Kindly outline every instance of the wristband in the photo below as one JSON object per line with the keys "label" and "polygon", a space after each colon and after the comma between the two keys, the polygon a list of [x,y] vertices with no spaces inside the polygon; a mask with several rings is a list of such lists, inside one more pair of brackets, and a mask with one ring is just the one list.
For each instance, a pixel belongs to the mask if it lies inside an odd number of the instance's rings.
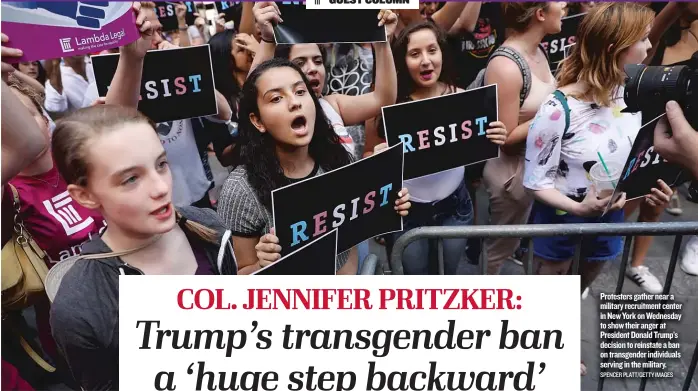
{"label": "wristband", "polygon": [[188,30],[188,25],[184,25],[186,26],[178,26],[178,28],[180,31],[184,31]]}
{"label": "wristband", "polygon": [[262,35],[261,39],[262,41],[268,43],[275,44],[277,43],[273,40],[269,40],[265,39]]}

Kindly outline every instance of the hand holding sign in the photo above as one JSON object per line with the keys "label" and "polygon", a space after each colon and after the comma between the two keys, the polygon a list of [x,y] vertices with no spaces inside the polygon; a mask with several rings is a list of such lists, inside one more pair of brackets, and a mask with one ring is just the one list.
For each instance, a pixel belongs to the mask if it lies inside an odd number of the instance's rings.
{"label": "hand holding sign", "polygon": [[488,128],[486,132],[486,138],[492,142],[497,145],[504,145],[507,139],[507,131],[506,127],[504,123],[500,121],[496,121],[491,123],[490,123]]}
{"label": "hand holding sign", "polygon": [[279,239],[275,234],[275,230],[273,227],[270,233],[261,237],[259,243],[255,247],[258,260],[258,265],[262,268],[266,267],[275,262],[281,259],[281,253],[282,249],[279,243]]}
{"label": "hand holding sign", "polygon": [[673,190],[661,179],[657,181],[659,188],[651,188],[651,194],[645,196],[645,202],[649,205],[653,207],[659,207],[667,205],[670,201],[673,194]]}
{"label": "hand holding sign", "polygon": [[589,189],[583,201],[578,204],[578,210],[574,214],[581,217],[591,217],[600,216],[610,211],[620,210],[625,206],[626,198],[625,193],[622,193],[618,200],[611,205],[607,210],[608,205],[613,201],[614,193],[608,196],[600,199],[594,185],[592,185]]}
{"label": "hand holding sign", "polygon": [[256,2],[253,7],[253,12],[258,29],[259,29],[262,40],[266,42],[274,42],[273,24],[281,23],[283,20],[280,15],[279,9],[275,2]]}
{"label": "hand holding sign", "polygon": [[186,22],[187,6],[182,2],[179,3],[175,5],[175,14],[180,25],[180,26],[186,24]]}
{"label": "hand holding sign", "polygon": [[386,33],[388,40],[391,40],[396,30],[397,26],[398,18],[396,14],[390,10],[381,10],[378,15],[378,19],[379,21],[378,26],[385,26]]}
{"label": "hand holding sign", "polygon": [[409,210],[411,206],[409,190],[406,188],[402,188],[398,194],[398,198],[395,203],[396,203],[395,209],[401,217],[405,217],[409,214]]}
{"label": "hand holding sign", "polygon": [[136,14],[136,27],[139,29],[140,35],[139,39],[127,45],[121,47],[120,50],[121,54],[128,56],[132,56],[137,59],[143,59],[148,51],[152,46],[152,41],[155,34],[154,27],[146,18],[146,13],[141,11],[141,4],[138,2],[134,2],[133,9]]}
{"label": "hand holding sign", "polygon": [[2,74],[2,80],[7,82],[7,78],[9,74],[15,72],[15,68],[11,65],[5,62],[7,58],[20,57],[23,55],[22,50],[8,47],[5,44],[9,42],[9,38],[7,35],[0,33],[0,39],[2,44],[1,49],[2,66],[1,70]]}
{"label": "hand holding sign", "polygon": [[225,18],[225,14],[223,13],[219,13],[215,19],[215,23],[216,33],[221,33],[225,31],[225,22],[226,24]]}
{"label": "hand holding sign", "polygon": [[337,250],[337,230],[335,229],[298,250],[272,263],[259,263],[260,269],[251,274],[260,275],[336,275],[336,271],[335,267]]}

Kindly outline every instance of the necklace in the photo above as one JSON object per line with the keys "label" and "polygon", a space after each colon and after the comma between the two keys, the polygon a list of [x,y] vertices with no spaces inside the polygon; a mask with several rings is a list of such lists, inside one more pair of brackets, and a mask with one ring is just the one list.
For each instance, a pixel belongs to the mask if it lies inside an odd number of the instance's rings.
{"label": "necklace", "polygon": [[524,50],[524,54],[525,53],[527,57],[537,64],[540,64],[542,60],[537,59],[535,58],[538,52],[537,47],[536,50],[535,54],[531,55],[528,51]]}

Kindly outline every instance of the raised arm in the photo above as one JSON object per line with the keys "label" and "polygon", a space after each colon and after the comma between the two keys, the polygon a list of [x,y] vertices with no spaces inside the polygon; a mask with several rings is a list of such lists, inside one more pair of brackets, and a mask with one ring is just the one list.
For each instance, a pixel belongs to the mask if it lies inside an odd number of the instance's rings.
{"label": "raised arm", "polygon": [[660,40],[667,30],[680,16],[680,9],[676,2],[669,2],[656,17],[649,34],[649,38],[652,48],[649,52],[643,64],[649,64],[655,54]]}
{"label": "raised arm", "polygon": [[133,8],[136,13],[136,25],[140,31],[140,38],[136,41],[120,48],[120,56],[116,71],[109,90],[106,97],[106,103],[130,107],[137,108],[139,100],[142,77],[142,71],[145,55],[150,48],[153,37],[156,33],[150,21],[146,20],[146,14],[140,11],[140,3],[137,2],[133,4]]}
{"label": "raised arm", "polygon": [[467,2],[456,22],[454,24],[449,31],[449,35],[460,35],[465,32],[472,33],[475,31],[481,9],[482,2]]}
{"label": "raised arm", "polygon": [[458,19],[467,3],[465,2],[448,2],[438,11],[432,15],[432,20],[445,31],[450,31],[451,29]]}
{"label": "raised arm", "polygon": [[[397,79],[395,65],[390,47],[386,41],[374,44],[375,50],[376,72],[375,87],[374,91],[370,93],[356,96],[335,94],[324,97],[337,111],[346,125],[357,125],[379,115],[383,106],[387,106],[395,103],[397,96]],[[381,10],[379,16],[379,25],[385,24],[389,42],[395,31],[398,19],[396,14],[389,10]]]}
{"label": "raised arm", "polygon": [[192,46],[188,32],[188,27],[186,22],[186,18],[187,6],[183,2],[179,2],[175,7],[175,11],[178,23],[179,37],[179,47],[187,47]]}
{"label": "raised arm", "polygon": [[259,3],[246,2],[242,2],[242,10],[239,29],[238,27],[238,32],[247,34],[252,35],[256,35],[255,26],[255,16],[253,10],[253,6],[255,6]]}
{"label": "raised arm", "polygon": [[[255,55],[248,74],[252,72],[258,65],[273,58],[276,47],[273,30],[273,24],[282,22],[278,6],[273,2],[255,2],[254,6],[250,6],[251,10],[253,14],[252,19],[256,25],[260,32],[260,39],[259,50]],[[247,6],[250,3],[244,3],[243,7]],[[243,14],[244,16],[244,7]]]}

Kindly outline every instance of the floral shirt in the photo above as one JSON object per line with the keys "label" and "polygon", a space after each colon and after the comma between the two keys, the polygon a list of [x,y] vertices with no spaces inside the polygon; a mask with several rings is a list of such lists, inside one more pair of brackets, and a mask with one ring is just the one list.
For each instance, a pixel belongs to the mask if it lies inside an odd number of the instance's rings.
{"label": "floral shirt", "polygon": [[633,143],[641,127],[641,113],[621,113],[626,106],[623,100],[623,89],[620,89],[610,107],[603,107],[568,96],[567,100],[570,110],[570,125],[565,133],[565,114],[562,104],[554,95],[550,95],[537,113],[530,127],[527,139],[524,186],[532,190],[556,189],[563,194],[575,198],[584,197],[591,182],[588,173],[592,166],[599,161],[599,152],[606,162],[614,162],[623,166],[628,158]]}

